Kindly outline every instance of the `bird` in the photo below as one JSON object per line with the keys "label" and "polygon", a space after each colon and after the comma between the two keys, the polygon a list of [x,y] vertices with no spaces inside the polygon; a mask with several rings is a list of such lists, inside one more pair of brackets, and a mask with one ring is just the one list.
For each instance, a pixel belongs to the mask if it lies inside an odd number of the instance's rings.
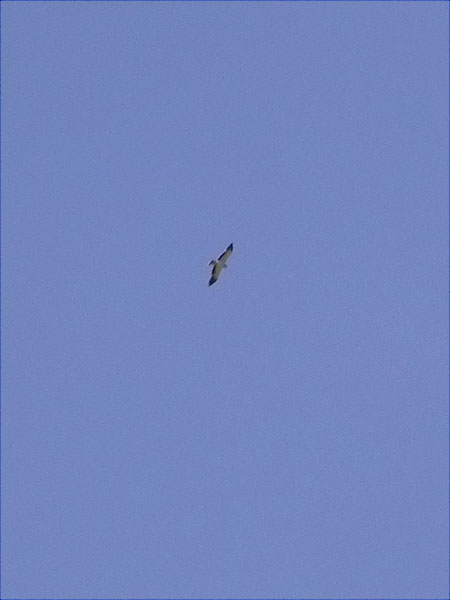
{"label": "bird", "polygon": [[233,250],[233,243],[231,243],[223,253],[219,256],[217,260],[212,260],[209,262],[209,266],[213,266],[210,279],[209,278],[209,287],[216,282],[221,272],[222,268],[227,268],[226,262]]}

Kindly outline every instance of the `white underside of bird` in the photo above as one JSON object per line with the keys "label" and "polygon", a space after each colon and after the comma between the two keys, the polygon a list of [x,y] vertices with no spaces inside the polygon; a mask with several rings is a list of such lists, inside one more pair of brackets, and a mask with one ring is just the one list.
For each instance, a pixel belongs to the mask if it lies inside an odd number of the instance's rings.
{"label": "white underside of bird", "polygon": [[209,286],[216,282],[223,268],[227,268],[226,262],[230,255],[233,250],[233,244],[231,243],[223,253],[219,256],[217,260],[211,260],[208,266],[213,266],[209,282]]}

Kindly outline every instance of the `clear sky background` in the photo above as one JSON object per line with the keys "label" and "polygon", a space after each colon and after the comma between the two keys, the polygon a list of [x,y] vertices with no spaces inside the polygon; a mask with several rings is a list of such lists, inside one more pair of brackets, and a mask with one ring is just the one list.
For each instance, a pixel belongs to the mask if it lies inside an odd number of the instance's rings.
{"label": "clear sky background", "polygon": [[[2,598],[440,598],[448,596],[448,2],[405,2],[2,2],[3,215]],[[208,289],[208,265],[232,241],[235,249],[218,283]]]}

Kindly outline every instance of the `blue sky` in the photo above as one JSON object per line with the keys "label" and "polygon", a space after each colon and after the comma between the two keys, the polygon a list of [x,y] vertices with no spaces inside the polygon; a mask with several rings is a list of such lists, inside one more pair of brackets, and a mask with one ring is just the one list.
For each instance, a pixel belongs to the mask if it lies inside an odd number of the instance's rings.
{"label": "blue sky", "polygon": [[[2,390],[2,598],[418,598],[448,599],[448,2],[2,2],[3,375]],[[208,263],[233,241],[235,250],[219,282],[208,289]]]}

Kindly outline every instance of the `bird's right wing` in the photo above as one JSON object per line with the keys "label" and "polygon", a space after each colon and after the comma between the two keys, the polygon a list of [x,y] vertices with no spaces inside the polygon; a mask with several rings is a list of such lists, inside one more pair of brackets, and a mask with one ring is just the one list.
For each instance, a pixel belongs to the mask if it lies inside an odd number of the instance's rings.
{"label": "bird's right wing", "polygon": [[222,269],[221,265],[215,264],[212,270],[211,277],[208,285],[210,286],[216,282]]}

